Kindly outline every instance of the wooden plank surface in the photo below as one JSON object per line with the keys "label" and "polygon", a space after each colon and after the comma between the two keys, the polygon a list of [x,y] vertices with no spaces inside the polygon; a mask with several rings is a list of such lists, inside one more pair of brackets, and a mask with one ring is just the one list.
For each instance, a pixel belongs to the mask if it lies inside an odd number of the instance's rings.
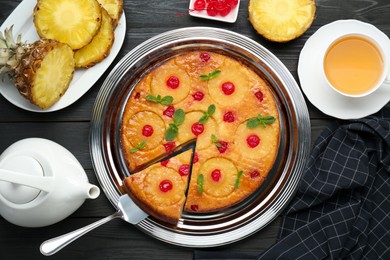
{"label": "wooden plank surface", "polygon": [[[303,36],[291,42],[282,44],[272,43],[257,35],[248,20],[247,0],[241,1],[238,20],[235,24],[230,24],[195,18],[188,15],[176,16],[187,11],[189,1],[133,0],[125,0],[124,7],[126,16],[127,30],[124,44],[113,64],[87,93],[74,104],[60,111],[49,113],[32,113],[16,107],[0,95],[0,152],[16,141],[30,137],[40,137],[50,139],[64,146],[72,152],[84,167],[91,182],[98,185],[90,159],[88,139],[91,113],[94,102],[101,85],[109,72],[121,58],[139,44],[153,36],[174,29],[195,26],[209,26],[227,29],[248,36],[273,52],[288,68],[298,83],[297,66],[300,52],[307,39],[321,26],[339,19],[355,19],[374,24],[386,34],[390,36],[390,2],[386,0],[371,1],[367,0],[340,0],[317,1],[317,14],[314,23]],[[157,240],[145,234],[133,226],[116,219],[78,240],[50,259],[192,259],[193,249],[174,246]],[[22,228],[9,223],[0,216],[0,259],[48,259],[39,254],[39,245],[45,240],[73,230],[113,213],[114,209],[103,193],[98,199],[86,201],[79,210],[63,221],[48,227],[40,228]],[[232,250],[245,252],[254,256],[273,244],[279,231],[280,219],[278,218],[268,226],[248,238],[230,245],[208,250]],[[307,101],[311,119],[312,131],[312,143],[324,127],[335,119],[322,113]],[[22,0],[0,0],[0,24],[6,19]]]}

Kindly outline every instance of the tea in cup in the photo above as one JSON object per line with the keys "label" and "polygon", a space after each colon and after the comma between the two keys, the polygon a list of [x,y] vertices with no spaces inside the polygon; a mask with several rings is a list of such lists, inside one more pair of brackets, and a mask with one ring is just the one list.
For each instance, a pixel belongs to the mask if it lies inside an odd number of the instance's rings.
{"label": "tea in cup", "polygon": [[336,91],[348,97],[362,97],[370,94],[380,87],[386,79],[388,71],[388,61],[385,53],[381,45],[374,39],[367,35],[361,34],[348,34],[340,37],[333,41],[326,50],[323,60],[323,70],[328,84]]}

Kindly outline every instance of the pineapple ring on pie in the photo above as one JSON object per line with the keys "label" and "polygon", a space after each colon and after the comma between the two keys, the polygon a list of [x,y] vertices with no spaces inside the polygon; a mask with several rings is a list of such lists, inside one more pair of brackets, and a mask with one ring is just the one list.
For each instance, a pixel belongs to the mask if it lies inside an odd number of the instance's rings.
{"label": "pineapple ring on pie", "polygon": [[80,49],[74,52],[74,56],[77,68],[88,68],[93,66],[101,61],[109,55],[114,42],[114,27],[112,23],[112,19],[104,8],[102,6],[101,10],[102,16],[102,22],[99,30],[90,43]]}
{"label": "pineapple ring on pie", "polygon": [[212,158],[207,161],[200,167],[199,174],[203,174],[204,176],[203,192],[208,195],[219,198],[226,197],[234,191],[234,185],[236,181],[238,171],[236,167],[233,162],[227,159],[223,158]]}
{"label": "pineapple ring on pie", "polygon": [[[144,184],[144,190],[146,197],[152,204],[161,206],[163,207],[172,205],[177,203],[184,198],[184,192],[187,185],[182,179],[178,172],[173,169],[166,167],[160,165],[149,169],[149,170],[145,177]],[[172,187],[165,188],[166,190],[160,188],[161,185],[172,185]]]}
{"label": "pineapple ring on pie", "polygon": [[264,128],[260,126],[253,129],[247,127],[246,122],[238,127],[234,135],[234,143],[237,150],[236,152],[239,154],[245,155],[246,158],[255,160],[261,158],[269,158],[270,162],[276,155],[277,150],[279,143],[279,136],[278,134],[279,130],[277,127],[273,127],[273,125],[268,125]]}
{"label": "pineapple ring on pie", "polygon": [[174,60],[170,60],[163,65],[165,66],[160,66],[154,71],[151,82],[151,92],[154,96],[161,95],[162,97],[169,96],[173,97],[173,101],[172,104],[176,104],[178,103],[187,97],[191,87],[191,81],[189,77],[184,70],[180,69],[174,62]]}
{"label": "pineapple ring on pie", "polygon": [[88,44],[99,30],[101,23],[101,11],[99,3],[95,0],[63,0],[59,1],[47,0],[38,0],[34,10],[34,24],[38,33],[41,38],[52,39],[68,44],[73,50],[79,49]]}
{"label": "pineapple ring on pie", "polygon": [[98,1],[102,6],[107,11],[109,15],[112,19],[112,24],[114,28],[116,27],[123,11],[123,0],[98,0]]}
{"label": "pineapple ring on pie", "polygon": [[124,130],[126,138],[130,142],[133,147],[135,147],[145,140],[146,144],[142,150],[151,150],[157,146],[163,141],[165,132],[165,126],[163,121],[160,116],[153,112],[149,111],[142,111],[133,115],[129,120],[128,124]]}
{"label": "pineapple ring on pie", "polygon": [[258,33],[262,35],[269,40],[277,42],[286,42],[299,37],[310,27],[314,19],[316,10],[315,0],[250,0],[248,8],[250,22]]}
{"label": "pineapple ring on pie", "polygon": [[209,118],[206,123],[202,124],[198,123],[199,119],[203,116],[203,113],[198,111],[195,111],[187,113],[186,114],[184,123],[180,127],[178,134],[178,140],[180,143],[184,143],[190,140],[197,138],[196,145],[198,150],[204,149],[208,147],[212,144],[211,137],[210,139],[211,134],[215,133],[217,128],[217,124],[213,118]]}
{"label": "pineapple ring on pie", "polygon": [[226,60],[222,68],[219,76],[209,80],[208,86],[208,90],[213,101],[218,104],[222,106],[232,105],[241,102],[247,94],[249,90],[248,77],[246,72],[246,68],[236,61],[232,60]]}

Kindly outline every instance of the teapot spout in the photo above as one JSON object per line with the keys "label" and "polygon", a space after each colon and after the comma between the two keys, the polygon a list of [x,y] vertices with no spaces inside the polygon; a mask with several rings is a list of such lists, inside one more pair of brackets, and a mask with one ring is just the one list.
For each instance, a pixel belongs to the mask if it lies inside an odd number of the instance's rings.
{"label": "teapot spout", "polygon": [[96,199],[100,194],[100,189],[95,185],[88,183],[86,183],[85,188],[84,186],[85,198],[90,199]]}

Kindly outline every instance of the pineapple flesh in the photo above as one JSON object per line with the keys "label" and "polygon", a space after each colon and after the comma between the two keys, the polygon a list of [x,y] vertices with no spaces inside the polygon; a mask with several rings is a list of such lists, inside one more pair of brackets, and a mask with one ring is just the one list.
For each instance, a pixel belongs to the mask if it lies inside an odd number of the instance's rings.
{"label": "pineapple flesh", "polygon": [[112,19],[112,23],[114,27],[114,29],[117,25],[123,11],[123,0],[98,0],[98,1],[105,10],[107,10],[108,13]]}
{"label": "pineapple flesh", "polygon": [[299,37],[310,27],[314,19],[316,9],[315,0],[251,0],[248,7],[249,19],[251,23],[257,32],[269,40],[277,42],[286,42]]}
{"label": "pineapple flesh", "polygon": [[97,63],[101,61],[109,55],[111,49],[114,42],[114,27],[112,23],[112,19],[104,8],[102,6],[101,10],[102,14],[102,21],[101,26],[98,32],[89,44],[80,49],[75,52],[75,60],[77,68],[83,67],[84,68],[88,68],[93,66]]}
{"label": "pineapple flesh", "polygon": [[22,96],[26,98],[32,103],[44,109],[51,107],[58,101],[68,88],[73,76],[75,65],[74,61],[73,50],[67,45],[54,40],[41,39],[31,44],[20,42],[21,37],[19,34],[17,42],[13,41],[12,28],[5,30],[5,37],[0,32],[0,51],[1,55],[0,70],[0,74],[8,74]]}
{"label": "pineapple flesh", "polygon": [[101,12],[99,3],[95,0],[63,0],[59,1],[47,0],[38,0],[38,1],[34,9],[34,23],[37,31],[40,37],[46,39],[54,39],[60,42],[68,44],[73,50],[82,48],[90,42],[99,30],[101,23]]}

